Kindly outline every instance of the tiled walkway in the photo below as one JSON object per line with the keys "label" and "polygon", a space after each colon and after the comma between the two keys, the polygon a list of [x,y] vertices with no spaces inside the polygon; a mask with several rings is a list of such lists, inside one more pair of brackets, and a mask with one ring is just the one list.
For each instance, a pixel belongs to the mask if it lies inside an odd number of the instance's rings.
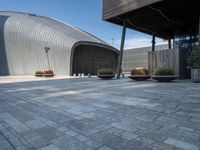
{"label": "tiled walkway", "polygon": [[42,150],[88,150],[92,149],[105,150],[200,150],[200,84],[192,83],[188,81],[179,81],[171,83],[160,83],[152,81],[142,82],[135,82],[128,79],[102,81],[96,78],[89,79],[85,78],[79,79],[61,79],[34,81],[27,81],[25,77],[21,77],[19,82],[16,83],[17,79],[13,79],[0,78],[0,150],[33,150],[37,149]]}

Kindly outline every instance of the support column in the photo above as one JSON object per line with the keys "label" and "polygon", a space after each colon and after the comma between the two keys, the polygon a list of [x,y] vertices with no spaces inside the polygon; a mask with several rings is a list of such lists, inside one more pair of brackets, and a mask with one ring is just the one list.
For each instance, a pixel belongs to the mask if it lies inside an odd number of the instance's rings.
{"label": "support column", "polygon": [[155,51],[154,53],[155,49],[155,42],[156,44],[155,39],[155,33],[153,33],[152,38],[152,52],[150,53],[151,55],[150,59],[151,59],[150,63],[151,61],[151,67],[149,69],[151,68],[151,74],[153,74],[155,70],[153,69],[155,69],[154,64],[155,66],[154,60],[155,62]]}
{"label": "support column", "polygon": [[122,63],[123,53],[125,40],[126,30],[126,20],[124,20],[123,23],[123,27],[121,41],[120,51],[120,55],[118,61],[117,75],[117,79],[120,79],[121,69]]}
{"label": "support column", "polygon": [[155,33],[153,33],[152,40],[152,51],[155,51],[155,43],[156,45],[155,38]]}
{"label": "support column", "polygon": [[168,48],[171,49],[171,39],[168,39]]}

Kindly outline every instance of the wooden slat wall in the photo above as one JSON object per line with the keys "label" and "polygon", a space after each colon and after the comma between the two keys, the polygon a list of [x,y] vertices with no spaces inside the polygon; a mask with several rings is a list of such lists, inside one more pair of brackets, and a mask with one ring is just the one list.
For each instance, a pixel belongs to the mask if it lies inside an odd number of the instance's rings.
{"label": "wooden slat wall", "polygon": [[161,67],[169,67],[175,69],[175,71],[176,75],[180,75],[180,69],[179,67],[180,63],[179,58],[179,54],[180,50],[178,49],[170,49],[166,50],[162,50],[158,51],[151,52],[153,51],[148,52],[148,61],[149,71],[151,75],[154,75],[156,70]]}
{"label": "wooden slat wall", "polygon": [[[131,72],[131,70],[139,67],[148,68],[148,52],[152,50],[152,47],[151,46],[149,47],[136,48],[132,49],[124,50],[122,65],[122,70],[125,72]],[[168,44],[163,44],[165,45],[156,45],[155,49],[156,51],[160,50],[164,50],[168,49]]]}
{"label": "wooden slat wall", "polygon": [[133,10],[149,5],[157,2],[162,1],[163,0],[103,0],[103,19],[106,20],[111,18]]}

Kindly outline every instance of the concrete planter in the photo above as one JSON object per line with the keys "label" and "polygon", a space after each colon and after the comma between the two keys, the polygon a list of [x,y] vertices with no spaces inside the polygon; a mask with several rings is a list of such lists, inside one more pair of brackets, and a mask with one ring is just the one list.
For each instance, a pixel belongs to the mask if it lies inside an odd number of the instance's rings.
{"label": "concrete planter", "polygon": [[36,77],[43,77],[43,71],[36,71],[35,74]]}
{"label": "concrete planter", "polygon": [[156,80],[160,82],[170,82],[178,78],[178,76],[171,75],[161,76],[162,75],[159,76],[155,75],[157,76],[152,76],[152,79]]}
{"label": "concrete planter", "polygon": [[53,77],[55,75],[53,74],[44,74],[44,77]]}
{"label": "concrete planter", "polygon": [[151,77],[148,75],[132,75],[128,77],[131,79],[137,81],[144,81],[149,79]]}
{"label": "concrete planter", "polygon": [[192,69],[191,72],[191,80],[194,82],[200,82],[200,69]]}
{"label": "concrete planter", "polygon": [[36,77],[43,77],[43,74],[35,74]]}
{"label": "concrete planter", "polygon": [[107,80],[111,79],[115,77],[115,75],[97,75],[98,77],[102,79]]}

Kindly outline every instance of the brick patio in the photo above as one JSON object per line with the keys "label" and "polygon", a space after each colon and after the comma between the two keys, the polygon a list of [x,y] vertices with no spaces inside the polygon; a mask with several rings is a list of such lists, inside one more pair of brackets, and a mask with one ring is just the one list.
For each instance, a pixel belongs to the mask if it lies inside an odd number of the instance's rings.
{"label": "brick patio", "polygon": [[190,81],[179,81],[171,83],[160,83],[152,81],[142,82],[135,82],[128,79],[102,81],[96,78],[66,79],[62,78],[58,79],[40,79],[38,82],[36,78],[18,77],[0,77],[0,150],[33,150],[37,149],[42,150],[90,150],[94,149],[103,150],[200,150],[200,84],[191,83]]}

